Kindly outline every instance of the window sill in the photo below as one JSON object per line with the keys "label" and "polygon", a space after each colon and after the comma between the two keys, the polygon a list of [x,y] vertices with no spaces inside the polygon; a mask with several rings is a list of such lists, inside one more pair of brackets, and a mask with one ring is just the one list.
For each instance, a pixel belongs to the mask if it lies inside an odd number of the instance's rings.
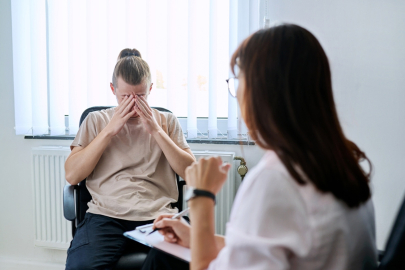
{"label": "window sill", "polygon": [[[243,140],[231,139],[202,139],[199,138],[195,139],[187,139],[188,144],[215,144],[234,145],[254,145],[256,144],[252,141]],[[71,135],[55,136],[46,135],[38,136],[34,136],[28,135],[30,136],[24,136],[24,139],[33,139],[54,140],[74,140],[75,136]]]}

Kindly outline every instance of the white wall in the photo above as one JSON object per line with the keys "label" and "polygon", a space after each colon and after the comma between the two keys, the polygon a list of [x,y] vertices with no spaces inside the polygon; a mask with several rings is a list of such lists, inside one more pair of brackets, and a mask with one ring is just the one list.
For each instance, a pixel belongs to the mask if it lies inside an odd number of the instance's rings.
{"label": "white wall", "polygon": [[309,29],[321,42],[330,60],[335,97],[341,122],[348,137],[357,143],[366,153],[373,163],[375,171],[372,181],[374,202],[376,211],[377,239],[378,247],[383,248],[405,190],[405,173],[403,169],[405,165],[405,127],[404,123],[405,117],[405,32],[405,2],[393,0],[380,1],[376,0],[345,0],[333,1],[311,0],[270,0],[270,20],[295,23]]}
{"label": "white wall", "polygon": [[[45,249],[34,246],[34,217],[31,171],[31,148],[35,146],[48,145],[69,145],[71,141],[30,140],[26,140],[21,136],[16,136],[14,130],[14,104],[12,58],[11,11],[10,0],[0,0],[0,80],[1,84],[0,93],[0,203],[0,269],[11,269],[50,270],[63,269],[66,258],[66,251]],[[202,145],[192,144],[192,150],[211,150],[234,151],[238,155],[242,155],[241,146],[219,145]],[[256,146],[244,146],[244,156],[250,169],[261,157],[263,152]]]}
{"label": "white wall", "polygon": [[[373,189],[377,218],[378,247],[382,248],[405,190],[405,173],[401,170],[405,164],[404,160],[405,144],[402,140],[405,136],[405,126],[401,120],[405,119],[405,106],[401,106],[405,98],[405,67],[405,37],[404,2],[392,0],[383,1],[371,0],[352,1],[348,0],[332,1],[310,0],[301,1],[283,0],[271,0],[271,19],[296,23],[308,28],[319,38],[329,57],[332,67],[335,95],[342,123],[349,138],[353,139],[369,155],[375,167],[375,174],[373,180]],[[69,141],[24,140],[22,136],[14,136],[14,110],[10,0],[0,0],[0,116],[0,206],[0,269],[63,269],[66,253],[62,251],[38,248],[33,245],[34,237],[33,200],[31,184],[31,147],[43,145],[69,145]],[[249,167],[255,165],[262,155],[262,151],[256,147],[245,146],[244,151]],[[234,151],[241,155],[240,146],[200,145],[192,145],[192,150],[215,150]]]}

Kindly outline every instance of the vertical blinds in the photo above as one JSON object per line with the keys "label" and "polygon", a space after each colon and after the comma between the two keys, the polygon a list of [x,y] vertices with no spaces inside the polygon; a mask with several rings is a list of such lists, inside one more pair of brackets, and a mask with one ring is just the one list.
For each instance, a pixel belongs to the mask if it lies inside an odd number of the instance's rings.
{"label": "vertical blinds", "polygon": [[228,117],[228,138],[236,138],[238,128],[238,112],[236,99],[229,95],[225,81],[229,76],[229,58],[239,42],[249,34],[249,13],[250,5],[260,1],[224,0],[86,0],[12,0],[13,59],[15,104],[15,126],[16,134],[51,135],[65,135],[65,115],[69,116],[69,134],[77,134],[80,114],[89,106],[117,105],[109,86],[118,53],[125,48],[137,48],[150,66],[154,86],[149,99],[150,106],[166,107],[179,117],[187,117],[187,138],[195,138],[200,135],[197,126],[197,117],[208,117],[208,138],[218,137],[217,117]]}

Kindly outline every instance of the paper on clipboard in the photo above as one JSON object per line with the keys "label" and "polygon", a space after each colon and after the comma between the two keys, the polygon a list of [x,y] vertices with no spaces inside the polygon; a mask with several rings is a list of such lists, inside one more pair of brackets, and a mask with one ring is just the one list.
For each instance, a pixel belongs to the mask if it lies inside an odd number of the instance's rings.
{"label": "paper on clipboard", "polygon": [[145,245],[156,248],[170,254],[175,256],[185,261],[190,262],[191,260],[191,250],[182,246],[164,241],[164,237],[160,233],[156,232],[148,235],[152,230],[152,226],[140,230],[137,228],[132,231],[125,232],[124,235],[129,238]]}

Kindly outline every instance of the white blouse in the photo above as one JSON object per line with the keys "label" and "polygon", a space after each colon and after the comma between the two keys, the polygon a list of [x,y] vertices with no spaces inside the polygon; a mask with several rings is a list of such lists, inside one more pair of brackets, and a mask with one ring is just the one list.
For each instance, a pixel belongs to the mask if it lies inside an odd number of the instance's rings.
{"label": "white blouse", "polygon": [[209,270],[218,269],[247,269],[251,270],[268,269],[286,269],[315,270],[320,269],[335,270],[346,270],[375,269],[377,262],[377,251],[375,241],[375,230],[374,209],[371,199],[360,207],[353,209],[347,207],[343,202],[338,200],[330,193],[320,193],[312,184],[300,185],[290,176],[285,167],[273,151],[267,151],[257,166],[248,174],[237,193],[226,232],[226,244],[217,257],[209,266]]}

